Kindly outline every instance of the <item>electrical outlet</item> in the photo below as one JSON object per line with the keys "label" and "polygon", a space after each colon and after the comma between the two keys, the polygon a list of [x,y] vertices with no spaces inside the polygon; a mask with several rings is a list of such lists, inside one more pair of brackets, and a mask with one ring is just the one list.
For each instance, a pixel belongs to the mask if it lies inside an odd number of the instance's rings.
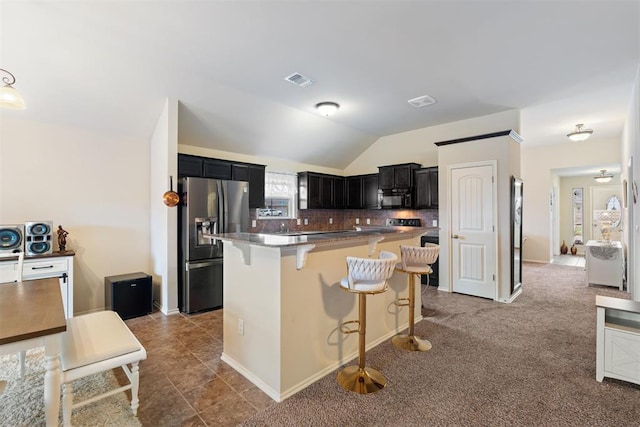
{"label": "electrical outlet", "polygon": [[242,319],[238,319],[238,334],[242,336],[244,336],[244,320]]}
{"label": "electrical outlet", "polygon": [[432,222],[432,226],[435,227],[437,227],[438,223],[438,220],[433,220]]}
{"label": "electrical outlet", "polygon": [[299,219],[296,219],[296,223],[297,225],[301,225],[301,219],[297,218]]}
{"label": "electrical outlet", "polygon": [[333,218],[329,218],[329,224],[333,224]]}
{"label": "electrical outlet", "polygon": [[304,225],[308,225],[308,218],[305,218],[304,221]]}
{"label": "electrical outlet", "polygon": [[371,224],[371,222],[370,218],[367,218],[366,220],[366,224],[369,225]]}
{"label": "electrical outlet", "polygon": [[356,218],[355,220],[355,224],[358,225],[360,222],[359,218]]}
{"label": "electrical outlet", "polygon": [[257,225],[257,221],[256,220],[252,220],[252,226],[254,229]]}

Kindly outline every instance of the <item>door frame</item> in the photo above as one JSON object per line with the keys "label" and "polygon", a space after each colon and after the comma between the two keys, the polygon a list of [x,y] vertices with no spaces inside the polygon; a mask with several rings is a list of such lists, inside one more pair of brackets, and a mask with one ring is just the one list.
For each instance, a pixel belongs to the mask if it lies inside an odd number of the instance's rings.
{"label": "door frame", "polygon": [[450,280],[448,280],[448,291],[453,293],[454,281],[454,276],[453,272],[454,266],[451,260],[453,260],[453,251],[452,232],[453,224],[452,199],[451,195],[452,189],[452,171],[455,169],[460,169],[485,166],[490,166],[492,174],[492,197],[493,201],[492,205],[493,215],[492,219],[493,223],[493,236],[494,266],[493,266],[495,278],[494,283],[494,295],[493,300],[498,302],[499,298],[500,280],[501,276],[499,267],[500,263],[498,256],[498,247],[499,242],[498,235],[499,228],[498,221],[498,193],[497,189],[498,181],[498,173],[497,160],[482,161],[453,164],[447,166],[447,200],[448,222],[447,236],[448,242],[448,272]]}

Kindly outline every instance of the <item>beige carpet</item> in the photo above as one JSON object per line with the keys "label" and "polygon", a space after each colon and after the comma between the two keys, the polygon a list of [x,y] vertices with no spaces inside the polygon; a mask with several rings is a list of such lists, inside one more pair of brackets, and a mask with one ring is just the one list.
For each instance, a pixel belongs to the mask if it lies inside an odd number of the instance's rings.
{"label": "beige carpet", "polygon": [[609,379],[599,384],[595,379],[595,294],[628,298],[628,294],[611,287],[589,287],[585,285],[584,268],[526,263],[523,272],[524,293],[512,304],[504,304],[484,299],[428,289],[423,298],[425,319],[416,326],[416,335],[430,338],[433,349],[424,353],[399,351],[388,340],[367,353],[367,364],[379,369],[388,379],[387,388],[370,395],[360,395],[343,390],[337,383],[335,371],[286,400],[259,413],[242,425],[249,426],[572,426],[640,426],[640,386]]}
{"label": "beige carpet", "polygon": [[[24,380],[19,378],[19,367],[17,355],[0,356],[0,379],[7,382],[6,387],[0,398],[0,426],[25,427],[44,426],[44,399],[43,395],[44,377],[44,354],[43,347],[27,351],[27,366]],[[74,410],[72,414],[72,425],[77,426],[120,426],[125,427],[141,425],[131,412],[128,398],[126,393],[122,392]],[[80,400],[119,386],[113,372],[108,372],[87,377],[74,382],[74,395]],[[60,410],[60,423],[62,423],[62,416]]]}

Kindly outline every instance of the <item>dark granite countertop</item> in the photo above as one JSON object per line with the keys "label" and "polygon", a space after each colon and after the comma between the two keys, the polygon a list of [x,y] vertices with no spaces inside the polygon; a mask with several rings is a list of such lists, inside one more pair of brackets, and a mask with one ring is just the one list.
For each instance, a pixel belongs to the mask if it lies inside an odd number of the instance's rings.
{"label": "dark granite countertop", "polygon": [[433,230],[437,230],[437,228],[422,227],[358,227],[357,229],[328,231],[295,231],[279,233],[250,233],[246,232],[214,234],[209,235],[205,234],[205,237],[217,238],[222,240],[227,241],[271,247],[287,247],[314,244],[346,243],[350,241],[367,240],[372,237],[381,236],[395,236],[402,237],[403,234],[414,235],[421,235]]}

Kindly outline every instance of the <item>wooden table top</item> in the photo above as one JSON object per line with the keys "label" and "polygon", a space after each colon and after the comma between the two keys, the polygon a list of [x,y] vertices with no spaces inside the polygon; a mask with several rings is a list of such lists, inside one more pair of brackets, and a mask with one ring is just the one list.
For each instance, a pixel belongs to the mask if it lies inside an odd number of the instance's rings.
{"label": "wooden table top", "polygon": [[58,277],[13,283],[0,284],[0,345],[49,335],[66,331],[66,321]]}

